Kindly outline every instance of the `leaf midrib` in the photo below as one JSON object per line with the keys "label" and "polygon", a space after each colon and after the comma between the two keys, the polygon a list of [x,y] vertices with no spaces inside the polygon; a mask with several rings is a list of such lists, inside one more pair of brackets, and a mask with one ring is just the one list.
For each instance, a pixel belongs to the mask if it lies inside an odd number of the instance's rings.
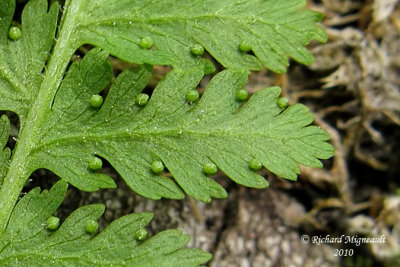
{"label": "leaf midrib", "polygon": [[2,187],[0,190],[0,231],[4,231],[6,227],[14,206],[18,199],[19,194],[32,171],[29,158],[32,151],[35,147],[37,143],[40,143],[40,132],[46,122],[46,113],[51,107],[52,101],[62,79],[66,68],[75,49],[76,41],[72,38],[77,21],[77,15],[82,6],[83,2],[70,0],[66,2],[65,7],[71,7],[75,1],[75,9],[68,9],[68,12],[63,14],[62,21],[60,28],[59,37],[47,66],[48,67],[38,93],[28,113],[26,123],[21,130],[18,145],[14,150],[14,154],[7,174],[3,181]]}
{"label": "leaf midrib", "polygon": [[274,28],[278,25],[286,25],[283,23],[278,24],[276,23],[267,21],[259,17],[253,18],[249,16],[242,17],[238,16],[218,15],[214,14],[205,14],[207,15],[191,16],[162,16],[154,18],[155,17],[145,17],[141,18],[137,17],[123,18],[110,18],[102,20],[95,20],[81,23],[80,26],[86,27],[91,26],[114,26],[113,23],[130,25],[135,23],[136,24],[154,24],[152,25],[161,24],[170,24],[178,22],[186,22],[191,21],[195,23],[202,20],[222,20],[220,21],[228,20],[240,25],[247,24],[246,22],[254,23],[259,22],[270,26]]}
{"label": "leaf midrib", "polygon": [[255,136],[272,139],[284,139],[276,136],[272,136],[265,131],[232,131],[232,129],[214,129],[216,128],[204,129],[201,131],[195,131],[182,128],[174,129],[151,131],[145,131],[127,132],[126,129],[118,132],[108,133],[101,133],[85,135],[81,133],[65,136],[65,135],[61,138],[56,138],[52,139],[47,142],[41,142],[40,145],[32,149],[32,152],[40,151],[44,148],[48,148],[57,145],[68,144],[85,143],[90,142],[95,143],[99,143],[103,140],[111,141],[115,140],[128,139],[139,141],[141,140],[154,139],[163,139],[159,136],[171,137],[188,136],[193,136],[194,139],[200,139],[211,138],[214,136],[219,136],[225,138],[232,136],[243,138],[251,136]]}

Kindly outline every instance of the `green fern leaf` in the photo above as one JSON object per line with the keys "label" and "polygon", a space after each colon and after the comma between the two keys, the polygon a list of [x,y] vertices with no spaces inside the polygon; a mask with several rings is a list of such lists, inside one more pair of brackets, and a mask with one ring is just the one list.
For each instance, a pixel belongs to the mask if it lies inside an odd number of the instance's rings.
{"label": "green fern leaf", "polygon": [[[119,1],[101,0],[72,0],[66,2],[66,10],[72,19],[65,22],[66,27],[75,27],[70,39],[71,44],[75,49],[83,44],[88,43],[98,46],[125,60],[139,64],[147,63],[155,65],[171,65],[185,69],[189,65],[205,63],[190,51],[193,45],[201,45],[217,60],[227,68],[240,69],[244,68],[258,70],[264,66],[276,72],[285,72],[288,64],[287,54],[300,62],[307,64],[311,63],[313,57],[309,51],[303,47],[312,39],[326,41],[326,36],[322,29],[315,25],[321,18],[321,14],[300,9],[305,5],[306,0],[252,0],[248,1],[228,0],[199,0],[193,1],[177,0],[136,1],[128,0]],[[249,44],[255,56],[240,51],[239,46],[244,41]],[[142,40],[147,40],[150,46],[142,44]],[[98,7],[108,6],[106,10]],[[154,45],[154,49],[148,49]]]}
{"label": "green fern leaf", "polygon": [[[298,164],[320,168],[320,160],[332,156],[333,148],[325,142],[330,137],[318,127],[310,126],[313,118],[305,106],[297,105],[286,108],[286,103],[279,98],[280,88],[267,88],[248,98],[248,92],[243,90],[250,70],[258,70],[264,66],[276,72],[285,72],[289,56],[300,62],[310,63],[313,56],[303,47],[312,39],[325,41],[325,34],[315,23],[321,19],[320,14],[302,9],[306,1],[288,0],[206,0],[182,1],[163,0],[145,1],[121,0],[66,0],[61,20],[57,26],[59,5],[54,2],[49,8],[47,0],[30,0],[22,12],[21,25],[11,25],[16,0],[0,0],[0,110],[13,111],[20,120],[18,140],[12,154],[7,146],[10,126],[7,116],[0,119],[0,266],[29,265],[107,266],[111,265],[154,266],[190,266],[207,262],[209,255],[198,250],[182,249],[189,239],[180,232],[173,230],[163,232],[142,243],[131,239],[151,218],[150,214],[128,215],[114,222],[101,233],[93,237],[97,220],[104,210],[103,205],[93,205],[80,208],[68,217],[58,230],[50,232],[45,227],[46,220],[57,210],[65,195],[67,182],[85,191],[116,187],[114,181],[100,170],[107,160],[135,192],[152,199],[184,197],[184,192],[202,201],[226,197],[226,191],[210,176],[220,170],[237,183],[250,187],[261,188],[268,186],[267,181],[255,172],[263,166],[282,177],[294,180],[299,172]],[[28,177],[39,168],[51,170],[65,181],[57,183],[49,192],[35,189],[15,204]],[[156,64],[170,65],[174,68],[157,86],[151,96],[143,92],[151,77],[152,66]],[[214,65],[205,58],[206,51],[227,69],[212,78],[201,98],[195,90],[205,73],[214,72]],[[112,82],[112,69],[107,59],[110,54],[132,63],[143,64],[134,69],[125,70]],[[79,63],[70,63],[71,57],[80,46],[86,44],[96,45]],[[59,221],[53,218],[49,222],[49,229],[57,228]],[[85,229],[84,222],[92,222],[91,226]]]}
{"label": "green fern leaf", "polygon": [[[16,1],[2,0],[0,27],[0,110],[11,110],[19,116],[21,123],[19,141],[14,153],[0,196],[0,216],[2,224],[13,207],[6,200],[11,193],[16,201],[18,190],[34,170],[41,168],[47,168],[82,190],[92,191],[102,188],[116,187],[114,181],[97,170],[103,165],[100,157],[108,161],[121,175],[132,189],[142,195],[154,199],[165,198],[184,198],[181,188],[190,195],[203,201],[226,196],[225,190],[210,177],[204,175],[217,172],[217,167],[238,183],[257,188],[266,187],[268,183],[247,165],[255,159],[271,171],[289,179],[295,179],[299,171],[298,164],[317,167],[321,165],[318,160],[330,157],[333,153],[332,147],[325,142],[329,136],[319,128],[310,125],[313,119],[304,106],[296,105],[284,110],[276,103],[279,92],[278,88],[266,89],[254,95],[246,105],[236,99],[236,93],[245,86],[249,68],[258,68],[261,63],[279,72],[287,62],[286,53],[305,63],[312,59],[303,47],[312,37],[323,41],[324,36],[316,24],[319,14],[299,9],[304,1],[198,1],[192,2],[178,1],[177,9],[168,1],[67,1],[61,21],[56,44],[52,49],[57,19],[57,5],[53,4],[49,9],[45,0],[33,0],[28,2],[22,15],[22,33],[20,38],[7,36]],[[81,62],[72,64],[66,76],[65,72],[72,54],[83,43],[95,44],[120,57],[136,63],[171,64],[176,67],[156,88],[146,107],[146,96],[137,100],[138,95],[146,85],[151,75],[151,67],[144,65],[137,69],[123,72],[113,84],[104,102],[97,96],[95,105],[93,100],[109,83],[112,75],[107,52],[94,49]],[[200,101],[186,101],[186,92],[195,88],[204,74],[203,62],[199,57],[203,50],[194,43],[202,46],[228,68],[214,77]],[[172,175],[172,179],[151,168],[154,161],[161,162]],[[258,58],[242,53],[250,47]],[[219,38],[211,36],[211,26],[216,27],[213,34],[221,33]],[[6,149],[2,157],[10,158]],[[51,48],[53,52],[45,68]],[[153,45],[158,49],[148,49]]]}
{"label": "green fern leaf", "polygon": [[[0,110],[9,110],[18,114],[23,128],[29,111],[34,104],[41,87],[47,88],[54,93],[62,79],[62,75],[72,54],[82,45],[87,43],[99,46],[120,58],[134,63],[169,64],[177,68],[186,69],[196,66],[203,66],[207,73],[215,69],[209,61],[190,53],[193,44],[200,44],[217,60],[226,67],[232,69],[260,69],[263,65],[276,72],[283,72],[288,64],[287,55],[306,64],[312,62],[312,55],[303,46],[313,39],[324,41],[326,37],[322,29],[314,23],[321,19],[321,14],[300,9],[306,1],[290,0],[260,0],[244,1],[230,0],[224,1],[212,0],[180,1],[160,0],[156,1],[108,0],[70,0],[66,2],[58,36],[57,51],[50,62],[64,63],[47,69],[46,74],[53,78],[43,84],[44,74],[44,67],[53,44],[57,21],[58,6],[54,3],[48,10],[47,1],[41,0],[33,0],[28,2],[22,16],[22,37],[18,40],[12,40],[7,36],[15,5],[15,0],[2,0],[0,14]],[[143,49],[140,45],[140,41],[147,36],[153,40],[155,49]],[[240,51],[239,46],[244,41],[249,44],[255,56]],[[41,96],[44,102],[46,97]]]}
{"label": "green fern leaf", "polygon": [[[237,183],[250,187],[261,188],[268,186],[268,182],[254,171],[264,167],[276,174],[289,179],[296,179],[300,164],[315,167],[321,167],[320,159],[330,158],[334,150],[326,141],[330,137],[318,127],[310,126],[313,118],[305,106],[297,105],[286,108],[286,102],[279,98],[280,89],[275,87],[265,89],[248,98],[248,92],[243,90],[250,70],[258,70],[264,66],[276,72],[284,72],[290,56],[301,63],[310,63],[313,56],[303,47],[312,39],[325,41],[325,34],[315,23],[321,19],[320,14],[302,9],[306,1],[284,0],[226,0],[164,1],[102,0],[67,0],[58,26],[58,4],[48,5],[47,0],[30,0],[22,12],[21,25],[11,25],[16,0],[0,0],[0,110],[11,111],[18,115],[20,122],[18,141],[13,151],[6,147],[10,129],[8,118],[3,115],[0,120],[0,266],[28,265],[109,266],[193,266],[207,262],[211,256],[198,250],[181,248],[188,242],[188,237],[175,230],[165,231],[144,242],[133,238],[150,221],[151,215],[146,213],[129,215],[118,219],[98,235],[93,236],[97,228],[96,222],[105,209],[103,205],[92,205],[79,208],[64,221],[58,230],[59,220],[51,217],[62,202],[67,188],[66,181],[85,191],[116,187],[114,181],[100,170],[107,160],[135,192],[151,199],[184,198],[184,192],[202,201],[226,197],[226,191],[210,176],[220,170]],[[34,189],[15,204],[28,177],[40,167],[52,171],[63,179],[48,192]],[[156,64],[170,65],[174,68],[156,87],[150,97],[143,92],[151,77],[152,66]],[[196,89],[204,74],[214,72],[214,65],[203,56],[206,51],[227,69],[213,77],[200,98]],[[143,64],[134,69],[125,70],[112,82],[112,68],[107,59],[110,54],[133,63]],[[78,63],[70,63],[71,56],[83,44],[97,45]]]}
{"label": "green fern leaf", "polygon": [[46,230],[46,221],[57,209],[63,201],[67,188],[67,183],[60,181],[48,191],[40,192],[39,188],[34,189],[21,199],[14,209],[7,228],[0,235],[0,266],[172,266],[195,266],[207,262],[210,258],[209,254],[196,249],[188,249],[182,248],[189,242],[189,237],[176,230],[168,230],[160,233],[145,241],[141,241],[134,237],[137,231],[143,229],[152,218],[152,214],[148,213],[131,214],[120,218],[113,222],[99,234],[93,236],[85,230],[85,226],[88,221],[97,221],[104,211],[104,206],[100,204],[91,205],[80,207],[67,218],[56,231]]}
{"label": "green fern leaf", "polygon": [[23,127],[26,118],[43,80],[43,74],[42,72],[54,41],[57,19],[58,6],[54,3],[49,11],[47,9],[47,1],[29,1],[22,14],[22,37],[18,40],[9,40],[8,33],[13,12],[15,7],[15,1],[7,0],[1,0],[0,5],[0,75],[0,110],[7,110],[12,111],[18,114]]}
{"label": "green fern leaf", "polygon": [[208,163],[214,163],[226,174],[236,182],[251,187],[262,188],[268,185],[267,181],[249,168],[249,162],[254,158],[259,159],[267,169],[285,178],[294,179],[299,172],[298,163],[314,167],[322,167],[318,158],[329,158],[333,152],[332,147],[325,142],[330,136],[318,127],[308,126],[312,121],[312,116],[305,106],[298,104],[285,109],[277,104],[280,89],[276,87],[264,89],[254,95],[243,105],[236,97],[236,93],[246,84],[248,72],[225,70],[212,79],[198,103],[186,101],[186,93],[197,86],[204,74],[198,69],[171,71],[155,89],[148,104],[144,107],[135,103],[136,96],[143,90],[151,76],[151,67],[147,66],[123,72],[112,85],[101,108],[90,108],[90,96],[99,93],[110,82],[111,72],[106,53],[93,48],[80,63],[73,63],[57,94],[51,112],[47,114],[38,143],[32,151],[32,170],[39,168],[48,168],[80,189],[91,191],[99,188],[112,186],[112,180],[103,174],[91,170],[88,165],[93,156],[99,156],[109,161],[134,191],[148,198],[182,198],[183,194],[173,180],[153,171],[150,167],[154,161],[162,161],[182,189],[191,196],[203,201],[210,201],[211,197],[221,198],[226,196],[224,189],[212,179],[203,173],[203,166]]}

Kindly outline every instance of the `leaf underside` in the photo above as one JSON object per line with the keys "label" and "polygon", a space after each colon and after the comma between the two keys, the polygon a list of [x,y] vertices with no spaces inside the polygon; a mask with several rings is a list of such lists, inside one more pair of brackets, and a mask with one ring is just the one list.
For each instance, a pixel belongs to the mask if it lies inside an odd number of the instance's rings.
{"label": "leaf underside", "polygon": [[58,6],[54,4],[48,12],[47,8],[47,1],[30,1],[26,6],[22,14],[22,26],[21,28],[23,37],[17,41],[12,41],[8,39],[8,31],[15,6],[15,1],[7,0],[1,0],[0,5],[0,106],[0,110],[6,110],[15,112],[19,117],[23,128],[27,115],[37,94],[43,79],[43,70],[51,48],[53,44],[57,21]]}
{"label": "leaf underside", "polygon": [[[87,0],[77,23],[76,40],[78,46],[87,43],[93,44],[109,51],[120,58],[138,63],[147,63],[155,65],[164,64],[182,67],[199,63],[197,59],[190,54],[190,46],[194,44],[200,44],[217,60],[226,68],[259,70],[264,66],[276,72],[284,73],[288,64],[287,55],[302,63],[308,64],[312,62],[312,55],[304,46],[312,39],[325,42],[326,38],[324,31],[316,24],[322,17],[320,13],[300,9],[305,5],[306,0],[250,0],[246,1],[230,0],[199,0],[195,1],[177,0],[134,1],[128,0],[118,1],[100,0]],[[150,37],[154,40],[155,50],[146,51],[140,48],[140,40],[144,37]],[[254,56],[247,53],[240,52],[238,46],[244,40],[251,46]],[[107,6],[106,10],[98,7]]]}
{"label": "leaf underside", "polygon": [[46,229],[46,221],[49,216],[53,215],[65,197],[67,186],[66,182],[60,181],[48,191],[40,192],[39,188],[35,188],[20,200],[13,212],[6,230],[0,234],[0,266],[172,266],[195,266],[207,262],[210,258],[210,254],[194,249],[183,248],[190,239],[179,230],[166,230],[145,241],[135,239],[135,232],[143,228],[148,224],[152,217],[151,213],[142,213],[127,215],[116,220],[101,232],[93,237],[85,231],[85,223],[90,220],[96,220],[104,213],[104,205],[97,204],[80,207],[69,216],[55,232]]}
{"label": "leaf underside", "polygon": [[[178,0],[135,1],[131,0],[69,0],[65,9],[60,28],[66,27],[72,31],[64,48],[74,51],[84,44],[93,44],[124,60],[138,64],[171,65],[175,68],[188,69],[194,66],[205,68],[209,71],[214,69],[210,62],[204,58],[192,55],[190,49],[193,44],[200,44],[217,61],[229,69],[241,69],[260,70],[263,66],[276,72],[283,73],[288,65],[288,55],[301,63],[310,64],[314,58],[304,46],[312,40],[326,41],[326,34],[316,23],[323,17],[320,13],[302,9],[306,0],[252,0],[248,1],[228,0],[198,0],[194,1]],[[15,6],[15,0],[1,0],[0,22],[0,110],[9,110],[19,114],[22,126],[43,80],[43,69],[50,53],[56,29],[58,5],[54,3],[49,9],[45,0],[30,0],[22,13],[22,38],[17,41],[8,40],[8,31]],[[140,48],[140,40],[149,36],[154,42],[153,50]],[[252,47],[251,53],[243,53],[237,48],[243,40]]]}
{"label": "leaf underside", "polygon": [[[268,186],[267,181],[249,168],[249,161],[254,158],[259,159],[267,169],[285,178],[294,179],[299,172],[298,163],[314,167],[321,167],[318,158],[329,158],[333,148],[325,142],[329,137],[322,129],[309,125],[313,118],[305,106],[298,104],[282,110],[276,103],[281,90],[276,87],[268,88],[256,93],[244,104],[236,99],[236,92],[246,84],[248,71],[223,70],[211,80],[199,101],[192,103],[185,99],[186,91],[196,88],[204,73],[198,69],[171,71],[156,87],[146,107],[138,106],[134,100],[145,87],[151,76],[151,66],[144,66],[121,73],[112,85],[101,108],[90,108],[90,96],[101,92],[110,81],[111,68],[107,60],[107,53],[93,48],[80,63],[73,63],[56,96],[51,113],[47,114],[47,124],[32,155],[36,159],[33,168],[48,168],[78,188],[90,191],[113,185],[113,181],[104,174],[91,171],[87,166],[93,154],[106,159],[121,175],[132,189],[143,196],[154,199],[184,197],[180,189],[199,200],[205,201],[226,196],[225,190],[211,178],[206,176],[202,169],[204,164],[213,162],[228,176],[236,182],[246,186],[261,188]],[[170,178],[151,172],[151,162],[161,160],[179,185]]]}
{"label": "leaf underside", "polygon": [[[201,201],[227,197],[224,188],[203,172],[203,165],[213,163],[236,183],[255,188],[267,188],[268,182],[249,167],[249,162],[255,158],[272,173],[294,180],[300,172],[298,164],[321,168],[320,160],[333,156],[333,148],[327,142],[329,135],[316,126],[311,126],[312,116],[305,106],[299,104],[284,108],[277,104],[281,89],[275,87],[264,89],[252,95],[248,101],[238,101],[237,91],[244,88],[250,70],[268,69],[281,73],[286,71],[289,56],[302,63],[312,63],[312,54],[303,47],[312,40],[325,41],[326,35],[316,23],[322,18],[319,13],[301,9],[306,1],[290,0],[193,0],[160,0],[144,1],[122,0],[66,0],[61,22],[57,25],[59,7],[55,1],[49,8],[47,0],[32,0],[27,3],[21,17],[22,37],[12,41],[8,36],[16,0],[0,0],[0,110],[11,111],[18,115],[20,122],[20,142],[16,147],[24,150],[26,158],[18,158],[24,167],[22,180],[39,168],[49,169],[63,179],[50,190],[40,193],[37,187],[19,201],[12,213],[7,227],[0,235],[0,266],[30,265],[93,266],[193,266],[207,262],[211,255],[194,249],[183,249],[190,238],[175,230],[164,231],[142,243],[134,239],[135,233],[150,221],[151,214],[146,213],[127,215],[115,221],[99,234],[92,236],[85,232],[85,222],[99,219],[104,210],[104,205],[84,206],[74,211],[54,233],[45,228],[46,219],[60,206],[67,189],[66,181],[79,189],[89,191],[115,187],[114,181],[103,173],[89,168],[89,162],[96,156],[108,161],[135,192],[150,199],[170,198],[175,199],[183,198],[185,193]],[[17,157],[6,147],[11,126],[5,115],[0,120],[0,186],[7,175]],[[152,75],[152,65],[169,65],[173,68],[154,89],[146,106],[136,105],[135,98],[147,87]],[[213,77],[199,99],[193,102],[186,101],[186,92],[198,87],[203,76],[216,70],[209,56],[226,68]],[[114,81],[112,68],[108,60],[109,54],[140,66],[121,72]],[[83,59],[67,66],[72,54],[85,43],[96,46]],[[101,94],[105,99],[101,107],[91,107],[91,96]],[[194,43],[202,46],[209,55],[197,56],[190,52]],[[165,167],[165,172],[156,173],[150,169],[154,161],[161,161]],[[244,42],[251,48],[249,52],[241,52],[238,46]],[[153,47],[143,47],[141,43],[144,38],[151,40]]]}
{"label": "leaf underside", "polygon": [[[312,124],[312,116],[302,104],[282,109],[275,103],[281,91],[274,87],[255,93],[246,104],[236,100],[236,92],[245,86],[249,69],[258,69],[263,65],[280,73],[287,64],[287,54],[304,63],[310,63],[313,57],[303,46],[312,38],[323,41],[325,35],[315,23],[321,14],[301,9],[305,1],[260,1],[173,1],[82,1],[68,0],[60,28],[67,27],[71,34],[66,45],[76,49],[85,42],[97,45],[106,50],[94,49],[79,63],[73,63],[54,96],[51,110],[43,115],[45,123],[36,134],[39,141],[31,146],[28,174],[39,168],[47,168],[78,188],[87,191],[115,187],[114,181],[104,174],[90,170],[87,164],[94,155],[102,157],[112,165],[134,191],[148,198],[184,198],[182,190],[197,199],[204,201],[227,196],[225,190],[211,178],[203,174],[202,165],[212,162],[237,183],[251,187],[262,188],[268,185],[267,181],[248,167],[249,160],[256,158],[270,171],[288,179],[295,179],[299,171],[298,164],[321,167],[319,160],[332,156],[333,150],[325,141],[330,137]],[[43,69],[54,40],[57,18],[57,4],[47,7],[47,0],[33,0],[28,2],[22,15],[22,39],[15,41],[8,40],[7,33],[16,2],[9,0],[3,0],[0,24],[0,110],[11,110],[19,115],[23,132],[28,113],[32,107],[43,80]],[[112,84],[104,103],[100,109],[90,107],[90,97],[103,91],[111,82],[112,70],[107,58],[108,52],[134,63],[170,64],[175,67],[155,89],[149,103],[144,108],[135,104],[135,98],[146,86],[151,76],[151,66],[144,64],[136,69],[123,71]],[[228,68],[213,78],[199,101],[192,103],[185,100],[186,91],[197,87],[204,74],[203,58],[192,56],[189,46],[198,42],[218,61]],[[162,161],[173,178],[153,173],[149,167],[155,160]],[[153,50],[141,49],[138,43],[142,37],[151,37],[154,42]],[[0,172],[6,172],[9,152],[6,148],[0,155]],[[239,51],[238,46],[243,39],[251,45],[254,56]]]}

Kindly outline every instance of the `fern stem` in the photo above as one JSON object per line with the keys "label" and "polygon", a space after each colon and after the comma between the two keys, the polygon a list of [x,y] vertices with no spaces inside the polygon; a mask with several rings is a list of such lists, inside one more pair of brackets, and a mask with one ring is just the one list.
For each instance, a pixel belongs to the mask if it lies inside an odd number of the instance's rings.
{"label": "fern stem", "polygon": [[[3,182],[2,186],[0,190],[0,232],[5,230],[9,218],[12,212],[22,190],[25,183],[29,176],[29,173],[27,173],[27,154],[22,151],[23,149],[18,149],[18,146],[14,149],[15,153],[11,164],[8,172]],[[20,150],[22,153],[16,153]]]}
{"label": "fern stem", "polygon": [[[19,142],[14,150],[10,166],[7,174],[0,189],[0,232],[5,230],[9,219],[24,186],[31,173],[35,170],[35,166],[32,166],[29,156],[35,146],[39,143],[42,130],[46,120],[46,114],[50,112],[54,97],[57,91],[69,62],[74,52],[79,44],[76,43],[73,35],[77,17],[81,5],[79,1],[67,0],[65,6],[65,10],[61,20],[60,30],[58,33],[59,38],[56,43],[46,71],[45,76],[40,88],[37,96],[27,117],[26,123],[26,127],[20,130]],[[73,2],[75,2],[74,8],[71,8]]]}

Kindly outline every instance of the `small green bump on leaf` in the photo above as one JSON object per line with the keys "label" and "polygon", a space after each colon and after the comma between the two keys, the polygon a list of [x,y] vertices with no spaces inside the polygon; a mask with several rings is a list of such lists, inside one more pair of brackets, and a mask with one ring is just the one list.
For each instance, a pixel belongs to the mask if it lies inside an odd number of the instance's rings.
{"label": "small green bump on leaf", "polygon": [[199,99],[199,92],[197,90],[193,89],[191,90],[190,90],[186,93],[186,97],[187,101],[193,102]]}
{"label": "small green bump on leaf", "polygon": [[140,241],[142,241],[146,239],[148,235],[148,232],[144,229],[141,229],[137,230],[135,234],[135,238]]}
{"label": "small green bump on leaf", "polygon": [[149,99],[149,95],[144,93],[141,93],[137,95],[136,99],[136,103],[141,106],[143,106],[147,104]]}
{"label": "small green bump on leaf", "polygon": [[12,26],[11,28],[10,26],[9,33],[9,38],[14,41],[15,41],[21,38],[21,33],[22,35],[21,29],[18,27]]}
{"label": "small green bump on leaf", "polygon": [[157,160],[157,161],[152,162],[151,166],[151,170],[155,173],[160,173],[164,171],[164,165],[162,161]]}
{"label": "small green bump on leaf", "polygon": [[145,37],[143,37],[139,42],[139,46],[144,49],[151,49],[153,47],[154,43],[153,39],[151,37],[147,36]]}
{"label": "small green bump on leaf", "polygon": [[94,157],[91,158],[89,162],[89,168],[92,170],[100,170],[102,167],[102,160],[99,158],[94,156]]}
{"label": "small green bump on leaf", "polygon": [[90,102],[90,106],[94,108],[98,108],[102,105],[103,101],[103,97],[100,95],[93,95],[91,98]]}
{"label": "small green bump on leaf", "polygon": [[202,58],[204,63],[204,74],[206,75],[214,73],[216,69],[214,64],[209,60]]}
{"label": "small green bump on leaf", "polygon": [[216,165],[213,163],[206,163],[203,167],[203,172],[206,174],[211,175],[216,174],[218,170]]}
{"label": "small green bump on leaf", "polygon": [[245,52],[250,52],[252,49],[251,45],[246,41],[242,41],[239,45],[238,47],[240,51]]}
{"label": "small green bump on leaf", "polygon": [[262,167],[262,163],[258,160],[254,158],[249,162],[249,167],[253,170],[260,170]]}
{"label": "small green bump on leaf", "polygon": [[194,44],[191,46],[191,50],[190,50],[193,55],[200,56],[204,54],[204,47],[199,44]]}
{"label": "small green bump on leaf", "polygon": [[247,99],[249,93],[248,91],[244,89],[241,89],[237,91],[236,96],[238,100],[243,101]]}
{"label": "small green bump on leaf", "polygon": [[52,230],[57,230],[60,224],[60,218],[58,217],[52,216],[48,218],[46,222],[47,228],[47,229]]}
{"label": "small green bump on leaf", "polygon": [[99,230],[90,235],[85,228],[94,222],[103,214],[105,206],[101,204],[87,205],[80,207],[71,213],[56,230],[47,229],[46,221],[57,209],[62,203],[67,192],[67,181],[60,180],[46,193],[41,193],[39,188],[34,188],[18,202],[12,211],[6,227],[1,233],[0,266],[183,266],[199,266],[209,261],[212,255],[197,249],[183,248],[189,241],[189,237],[178,230],[170,229],[156,234],[147,242],[148,236],[145,228],[154,216],[147,212],[129,214],[115,220],[103,231],[99,235],[95,236]]}
{"label": "small green bump on leaf", "polygon": [[88,234],[92,235],[96,233],[99,227],[99,225],[97,221],[93,220],[90,220],[86,222],[85,226],[85,230]]}
{"label": "small green bump on leaf", "polygon": [[278,106],[283,109],[284,107],[285,109],[288,105],[288,99],[285,97],[280,97],[279,99],[278,97],[277,104]]}

